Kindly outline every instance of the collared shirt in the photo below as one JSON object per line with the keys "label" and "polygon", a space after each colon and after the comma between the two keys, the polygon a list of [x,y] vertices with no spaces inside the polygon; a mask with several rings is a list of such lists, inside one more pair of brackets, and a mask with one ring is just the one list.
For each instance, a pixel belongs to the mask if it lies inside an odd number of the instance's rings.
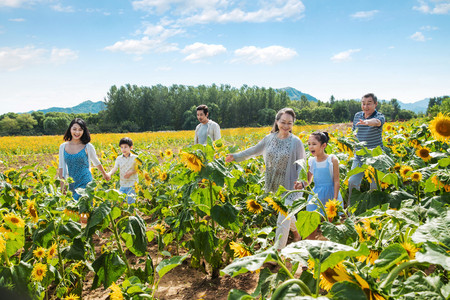
{"label": "collared shirt", "polygon": [[[385,122],[385,118],[383,114],[375,110],[373,114],[366,119],[363,111],[356,113],[354,117],[352,130],[358,129],[356,136],[360,142],[366,142],[365,147],[369,149],[373,149],[379,146],[383,149],[382,132],[383,125]],[[363,120],[373,119],[374,118],[380,120],[381,124],[380,126],[356,125],[360,119]]]}
{"label": "collared shirt", "polygon": [[113,170],[111,172],[113,173],[120,169],[120,186],[123,187],[133,187],[136,181],[137,183],[138,181],[138,177],[137,173],[132,174],[129,178],[125,178],[124,176],[128,171],[133,170],[134,170],[137,155],[130,153],[131,154],[127,157],[123,156],[123,154],[117,157],[115,163]]}
{"label": "collared shirt", "polygon": [[200,128],[205,125],[201,123],[196,126],[195,133],[194,144],[205,144],[207,143],[207,139],[208,135],[212,140],[213,141],[215,141],[221,138],[220,127],[217,123],[211,120],[208,120],[207,127],[207,132],[206,130],[207,136],[205,137],[205,141],[204,143],[200,143],[200,138],[199,136],[200,132]]}

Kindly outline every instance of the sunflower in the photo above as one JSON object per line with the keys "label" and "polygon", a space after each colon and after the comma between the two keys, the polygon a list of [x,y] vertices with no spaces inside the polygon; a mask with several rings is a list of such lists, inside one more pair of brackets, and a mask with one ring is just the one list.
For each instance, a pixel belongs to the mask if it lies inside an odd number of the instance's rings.
{"label": "sunflower", "polygon": [[364,256],[361,256],[357,257],[358,261],[363,262],[367,263],[366,264],[370,263],[370,264],[374,265],[374,262],[378,259],[379,255],[379,252],[375,250],[370,250],[369,256],[367,257],[363,255]]}
{"label": "sunflower", "polygon": [[429,149],[425,147],[420,146],[416,151],[416,155],[421,158],[426,162],[430,160],[432,157],[430,155],[430,149]]}
{"label": "sunflower", "polygon": [[221,140],[217,140],[216,142],[215,140],[213,144],[215,149],[218,150],[222,148],[223,148],[224,145],[222,141]]}
{"label": "sunflower", "polygon": [[161,224],[158,224],[153,227],[153,228],[157,233],[161,235],[162,234],[165,232],[165,226]]}
{"label": "sunflower", "polygon": [[398,163],[396,163],[393,167],[394,170],[398,172],[400,171],[401,165]]}
{"label": "sunflower", "polygon": [[420,141],[416,139],[412,139],[409,141],[409,145],[415,148],[419,147],[420,145]]}
{"label": "sunflower", "polygon": [[253,199],[250,199],[246,201],[247,207],[247,209],[251,212],[255,214],[258,214],[262,212],[263,210],[263,209],[262,205],[257,202],[257,201]]}
{"label": "sunflower", "polygon": [[402,179],[407,180],[409,177],[408,173],[413,171],[412,167],[408,166],[402,166],[400,169],[400,175],[404,178]]}
{"label": "sunflower", "polygon": [[392,130],[392,126],[389,124],[387,124],[385,128],[387,132],[388,131],[391,131]]}
{"label": "sunflower", "polygon": [[355,227],[355,229],[359,236],[360,242],[364,242],[365,240],[363,233],[364,229],[360,224],[356,224]]}
{"label": "sunflower", "polygon": [[144,172],[144,179],[146,184],[149,185],[152,183],[152,179],[149,173],[145,171]]}
{"label": "sunflower", "polygon": [[46,249],[42,247],[38,247],[37,249],[33,251],[34,256],[39,259],[42,259],[46,254]]}
{"label": "sunflower", "polygon": [[446,192],[450,192],[450,185],[446,184],[444,187],[444,188]]}
{"label": "sunflower", "polygon": [[275,201],[270,197],[263,198],[268,204],[272,206],[272,207],[276,212],[281,214],[285,216],[285,217],[287,216],[287,212],[283,210],[283,208]]}
{"label": "sunflower", "polygon": [[225,202],[226,198],[226,197],[223,191],[221,191],[223,190],[219,191],[219,199],[223,202]]}
{"label": "sunflower", "polygon": [[366,233],[371,236],[375,236],[375,230],[371,228],[371,223],[370,219],[366,218],[364,218],[360,220],[363,224],[363,227]]}
{"label": "sunflower", "polygon": [[436,187],[440,189],[445,186],[444,185],[440,180],[439,180],[437,176],[433,176],[432,178],[431,176],[431,180],[433,184],[435,184]]}
{"label": "sunflower", "polygon": [[241,245],[237,243],[233,242],[230,242],[229,246],[234,252],[234,257],[238,257],[241,258],[246,256],[250,256],[251,254],[250,252]]}
{"label": "sunflower", "polygon": [[159,179],[162,181],[165,181],[166,180],[168,176],[166,172],[161,172],[159,175]]}
{"label": "sunflower", "polygon": [[168,157],[172,157],[173,156],[173,152],[172,149],[169,148],[165,150],[164,155]]}
{"label": "sunflower", "polygon": [[33,268],[31,275],[33,280],[36,281],[42,281],[46,274],[47,270],[47,265],[45,264],[40,263],[36,263],[34,267]]}
{"label": "sunflower", "polygon": [[185,152],[183,152],[179,155],[181,155],[181,159],[186,166],[187,167],[193,171],[195,172],[199,172],[201,169],[203,165],[200,158],[193,154]]}
{"label": "sunflower", "polygon": [[72,293],[71,294],[63,298],[65,300],[77,300],[81,298],[77,295]]}
{"label": "sunflower", "polygon": [[112,292],[110,294],[110,299],[113,300],[123,300],[124,298],[121,290],[119,286],[113,282],[109,288]]}
{"label": "sunflower", "polygon": [[36,223],[38,220],[39,219],[36,207],[35,201],[33,200],[34,201],[27,200],[27,214],[30,215],[31,218],[34,223]]}
{"label": "sunflower", "polygon": [[4,216],[4,221],[9,224],[7,225],[12,225],[17,227],[22,228],[25,226],[25,221],[18,216],[17,217],[14,213],[10,213]]}
{"label": "sunflower", "polygon": [[444,142],[448,142],[450,139],[450,116],[447,114],[443,114],[441,111],[430,123],[430,124],[429,128],[432,134],[435,139]]}
{"label": "sunflower", "polygon": [[375,170],[372,166],[368,166],[368,167],[364,172],[365,177],[369,183],[372,183],[373,179],[373,177],[376,171]]}
{"label": "sunflower", "polygon": [[405,243],[401,243],[401,245],[407,252],[410,259],[415,259],[416,252],[417,252],[420,250],[414,246],[415,245],[409,242],[403,242]]}
{"label": "sunflower", "polygon": [[389,187],[389,183],[383,182],[381,181],[379,182],[382,189],[387,189]]}
{"label": "sunflower", "polygon": [[422,180],[422,173],[418,172],[413,172],[410,176],[410,177],[412,180],[413,181],[418,182]]}
{"label": "sunflower", "polygon": [[330,199],[330,200],[325,203],[327,217],[330,219],[334,219],[337,215],[338,208],[340,203],[341,202],[335,199],[333,200]]}
{"label": "sunflower", "polygon": [[[341,263],[336,264],[333,268],[329,268],[320,274],[320,281],[319,286],[325,290],[330,291],[334,283],[342,281],[351,281],[351,278],[347,272],[344,265]],[[315,264],[313,260],[309,258],[308,263],[308,267],[309,269],[313,269],[315,268]]]}
{"label": "sunflower", "polygon": [[52,258],[54,257],[57,252],[57,247],[56,243],[53,243],[51,247],[47,250],[47,258],[51,259]]}
{"label": "sunflower", "polygon": [[3,234],[0,234],[0,253],[4,253],[2,252],[5,251],[6,247],[6,241],[3,236]]}
{"label": "sunflower", "polygon": [[380,300],[385,300],[385,298],[379,294],[371,290],[369,285],[366,280],[365,280],[360,276],[358,274],[354,273],[353,275],[354,275],[357,282],[360,286],[366,295],[367,297],[367,299]]}

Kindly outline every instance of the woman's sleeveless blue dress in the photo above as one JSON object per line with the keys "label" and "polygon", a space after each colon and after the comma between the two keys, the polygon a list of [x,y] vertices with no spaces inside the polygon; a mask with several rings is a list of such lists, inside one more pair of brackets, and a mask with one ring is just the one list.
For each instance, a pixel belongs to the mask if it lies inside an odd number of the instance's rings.
{"label": "woman's sleeveless blue dress", "polygon": [[68,172],[69,176],[73,178],[74,182],[69,185],[69,190],[73,192],[73,199],[78,200],[81,196],[75,192],[75,188],[85,188],[89,182],[93,180],[92,174],[91,174],[89,166],[89,159],[85,149],[85,147],[76,154],[69,154],[64,149],[64,158],[68,168]]}

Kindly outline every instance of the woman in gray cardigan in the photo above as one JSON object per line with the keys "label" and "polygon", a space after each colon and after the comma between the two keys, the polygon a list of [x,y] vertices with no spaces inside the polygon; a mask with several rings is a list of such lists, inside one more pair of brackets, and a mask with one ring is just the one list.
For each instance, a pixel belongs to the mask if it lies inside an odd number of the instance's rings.
{"label": "woman in gray cardigan", "polygon": [[[271,133],[263,138],[258,144],[242,152],[227,155],[226,159],[227,163],[233,161],[240,162],[256,156],[263,155],[266,168],[265,179],[265,192],[276,192],[280,185],[284,187],[288,190],[293,190],[298,178],[301,166],[294,161],[306,158],[305,149],[300,139],[296,136],[292,134],[292,128],[295,121],[295,112],[290,108],[283,108],[277,114]],[[299,240],[300,236],[295,226],[295,217],[285,222],[285,217],[279,213],[278,216],[276,234],[276,240],[280,239],[278,245],[278,249],[282,249],[286,245],[290,228],[293,231],[295,240]],[[285,200],[285,205],[291,205],[295,199],[301,196],[301,193],[292,193]]]}

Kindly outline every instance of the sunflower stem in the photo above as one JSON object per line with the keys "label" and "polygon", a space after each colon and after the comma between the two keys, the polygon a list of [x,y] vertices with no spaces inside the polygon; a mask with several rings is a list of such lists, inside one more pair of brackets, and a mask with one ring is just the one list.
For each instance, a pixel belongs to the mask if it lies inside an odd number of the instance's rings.
{"label": "sunflower stem", "polygon": [[[213,194],[212,189],[212,184],[211,180],[208,180],[209,186],[210,205],[210,209],[212,209],[214,204]],[[212,217],[211,216],[211,222],[212,230],[215,234],[215,223]]]}
{"label": "sunflower stem", "polygon": [[297,284],[305,295],[311,296],[311,292],[307,286],[302,280],[293,278],[295,279],[290,279],[286,281],[281,284],[276,289],[273,293],[271,298],[274,299],[281,299],[281,294],[285,288],[286,289],[289,286],[295,284]]}
{"label": "sunflower stem", "polygon": [[111,213],[108,214],[109,217],[111,226],[112,226],[114,235],[117,243],[120,256],[121,256],[125,263],[127,268],[127,272],[128,276],[131,276],[132,272],[131,273],[131,268],[129,264],[126,256],[123,250],[121,243],[121,241],[118,234],[117,225],[119,223],[115,224],[113,219]]}
{"label": "sunflower stem", "polygon": [[314,269],[315,274],[317,277],[316,281],[315,296],[317,298],[319,294],[320,278],[320,273],[321,265],[320,260],[317,265],[316,267],[315,265],[315,271]]}

